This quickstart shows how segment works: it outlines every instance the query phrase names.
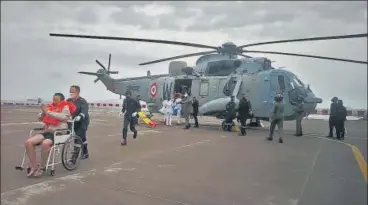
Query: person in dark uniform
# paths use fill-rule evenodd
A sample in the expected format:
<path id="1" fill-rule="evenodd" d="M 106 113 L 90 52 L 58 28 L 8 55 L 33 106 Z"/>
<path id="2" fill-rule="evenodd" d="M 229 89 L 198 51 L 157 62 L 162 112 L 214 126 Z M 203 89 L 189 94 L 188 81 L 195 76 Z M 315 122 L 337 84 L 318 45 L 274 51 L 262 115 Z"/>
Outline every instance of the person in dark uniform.
<path id="1" fill-rule="evenodd" d="M 335 126 L 337 138 L 339 140 L 344 140 L 345 132 L 345 127 L 344 125 L 346 120 L 347 114 L 347 110 L 345 106 L 344 107 L 343 102 L 342 100 L 338 100 L 337 102 L 338 106 L 337 105 L 336 122 Z"/>
<path id="2" fill-rule="evenodd" d="M 131 91 L 127 90 L 125 94 L 125 100 L 124 98 L 123 104 L 122 113 L 124 113 L 124 121 L 122 133 L 123 137 L 122 138 L 121 144 L 122 146 L 127 145 L 127 140 L 128 124 L 130 128 L 130 130 L 134 133 L 133 135 L 133 139 L 136 139 L 137 135 L 137 131 L 135 127 L 136 123 L 137 116 L 137 112 L 139 112 L 141 108 L 140 104 L 137 100 L 132 98 L 131 95 L 132 95 Z"/>
<path id="3" fill-rule="evenodd" d="M 250 116 L 251 104 L 250 102 L 246 97 L 244 93 L 239 103 L 238 114 L 238 120 L 240 123 L 241 124 L 240 133 L 241 136 L 245 136 L 246 134 L 246 121 Z"/>
<path id="4" fill-rule="evenodd" d="M 192 115 L 194 119 L 195 123 L 195 127 L 197 128 L 199 127 L 198 120 L 197 116 L 198 116 L 199 103 L 197 99 L 195 99 L 197 98 L 193 96 L 192 105 L 193 110 L 192 111 Z"/>
<path id="5" fill-rule="evenodd" d="M 136 98 L 138 103 L 139 103 L 140 107 L 142 106 L 140 104 L 141 98 L 140 94 L 139 96 L 138 94 Z M 139 116 L 137 113 L 136 120 L 136 125 L 140 124 L 139 123 Z"/>
<path id="6" fill-rule="evenodd" d="M 75 134 L 80 137 L 83 143 L 82 150 L 82 159 L 85 159 L 89 157 L 88 149 L 87 145 L 88 145 L 86 134 L 90 120 L 89 117 L 89 107 L 87 102 L 84 98 L 80 97 L 80 87 L 76 85 L 72 85 L 70 88 L 70 98 L 66 101 L 68 101 L 72 102 L 75 106 L 76 107 L 76 111 L 72 114 L 72 116 L 75 122 L 74 127 Z"/>
<path id="7" fill-rule="evenodd" d="M 325 137 L 332 138 L 333 136 L 333 128 L 335 127 L 336 121 L 336 114 L 338 105 L 337 103 L 338 99 L 337 97 L 333 97 L 331 100 L 332 104 L 331 102 L 330 108 L 329 123 L 329 135 Z"/>
<path id="8" fill-rule="evenodd" d="M 225 112 L 226 110 L 225 123 L 228 124 L 227 129 L 227 131 L 231 132 L 231 127 L 232 129 L 231 123 L 232 123 L 234 118 L 236 118 L 236 110 L 235 97 L 233 96 L 231 96 L 231 100 L 226 105 Z"/>

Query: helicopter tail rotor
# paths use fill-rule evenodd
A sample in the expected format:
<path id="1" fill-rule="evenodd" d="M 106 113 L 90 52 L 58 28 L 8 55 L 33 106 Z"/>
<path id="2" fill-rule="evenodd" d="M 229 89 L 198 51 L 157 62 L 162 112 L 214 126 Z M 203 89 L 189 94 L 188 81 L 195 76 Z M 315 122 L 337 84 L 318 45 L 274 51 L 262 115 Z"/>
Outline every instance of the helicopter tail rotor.
<path id="1" fill-rule="evenodd" d="M 117 74 L 120 72 L 116 71 L 110 71 L 111 59 L 111 52 L 109 55 L 108 68 L 106 69 L 106 67 L 101 63 L 97 60 L 96 59 L 96 63 L 100 65 L 102 68 L 103 69 L 107 71 L 107 73 L 108 75 L 113 74 Z"/>
<path id="2" fill-rule="evenodd" d="M 94 83 L 97 83 L 100 79 L 100 75 L 104 75 L 102 74 L 104 73 L 108 75 L 113 74 L 117 74 L 120 72 L 116 71 L 110 71 L 111 59 L 111 54 L 109 54 L 109 58 L 107 70 L 106 67 L 104 65 L 97 60 L 96 59 L 96 63 L 103 69 L 103 71 L 99 70 L 99 71 L 95 73 L 89 72 L 83 72 L 85 71 L 77 72 L 81 74 L 90 75 L 97 76 L 97 77 L 94 81 Z"/>

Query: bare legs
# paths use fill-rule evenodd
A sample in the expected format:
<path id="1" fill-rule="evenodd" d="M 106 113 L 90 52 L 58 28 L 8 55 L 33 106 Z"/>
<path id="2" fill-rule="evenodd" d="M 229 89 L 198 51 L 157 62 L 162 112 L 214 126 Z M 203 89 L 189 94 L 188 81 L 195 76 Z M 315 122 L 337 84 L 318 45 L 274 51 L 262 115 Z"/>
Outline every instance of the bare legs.
<path id="1" fill-rule="evenodd" d="M 27 174 L 28 177 L 33 176 L 41 176 L 43 171 L 43 168 L 46 163 L 49 153 L 50 149 L 52 145 L 52 141 L 48 139 L 44 139 L 43 135 L 42 134 L 38 134 L 26 140 L 25 145 L 26 152 L 29 158 L 30 165 L 29 165 L 31 169 L 28 175 Z M 36 159 L 36 154 L 35 147 L 39 144 L 41 144 L 41 166 L 37 168 Z"/>

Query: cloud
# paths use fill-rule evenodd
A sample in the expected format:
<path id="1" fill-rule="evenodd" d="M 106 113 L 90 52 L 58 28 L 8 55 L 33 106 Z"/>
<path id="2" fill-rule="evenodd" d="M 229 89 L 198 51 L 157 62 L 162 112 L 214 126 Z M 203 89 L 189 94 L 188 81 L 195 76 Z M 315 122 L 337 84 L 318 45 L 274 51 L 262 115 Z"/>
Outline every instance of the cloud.
<path id="1" fill-rule="evenodd" d="M 131 42 L 56 38 L 48 37 L 50 32 L 134 37 L 163 39 L 190 42 L 218 46 L 229 41 L 233 42 L 237 45 L 269 40 L 358 33 L 367 33 L 367 2 L 362 1 L 348 2 L 270 2 L 192 2 L 181 1 L 135 2 L 119 1 L 105 2 L 2 2 L 1 13 L 1 65 L 2 69 L 1 82 L 1 99 L 9 99 L 39 96 L 44 99 L 50 99 L 55 92 L 67 93 L 70 85 L 79 84 L 83 89 L 83 95 L 91 101 L 102 99 L 116 98 L 116 95 L 109 93 L 101 82 L 93 83 L 94 77 L 77 74 L 78 71 L 96 72 L 100 67 L 95 63 L 96 59 L 107 66 L 108 54 L 112 54 L 111 69 L 121 71 L 115 78 L 131 77 L 145 75 L 148 69 L 153 74 L 167 73 L 169 61 L 148 66 L 137 66 L 143 62 L 187 53 L 203 51 L 203 49 L 169 45 Z M 367 106 L 367 66 L 323 60 L 273 55 L 249 54 L 253 56 L 265 56 L 275 61 L 274 66 L 282 66 L 295 73 L 304 81 L 310 84 L 313 91 L 324 99 L 323 107 L 328 107 L 329 99 L 335 95 L 341 97 L 347 105 L 358 108 Z M 302 53 L 363 60 L 367 61 L 367 38 L 363 39 L 341 40 L 327 42 L 318 42 L 266 45 L 248 49 Z M 181 59 L 193 65 L 197 58 Z"/>

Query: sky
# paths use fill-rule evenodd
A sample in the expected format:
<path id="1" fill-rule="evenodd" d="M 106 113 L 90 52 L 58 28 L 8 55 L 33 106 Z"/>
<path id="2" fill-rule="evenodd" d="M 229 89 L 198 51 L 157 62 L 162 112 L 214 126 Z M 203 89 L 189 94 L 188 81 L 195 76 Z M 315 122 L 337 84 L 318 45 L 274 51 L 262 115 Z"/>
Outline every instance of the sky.
<path id="1" fill-rule="evenodd" d="M 163 39 L 189 42 L 217 46 L 229 41 L 239 46 L 248 43 L 295 38 L 363 33 L 367 33 L 367 1 L 345 2 L 341 1 L 329 2 L 318 1 L 300 2 L 241 2 L 170 2 L 166 1 L 158 2 L 117 2 L 96 2 L 38 2 L 34 1 L 24 2 L 1 1 L 1 100 L 19 100 L 38 97 L 51 101 L 54 92 L 61 92 L 68 96 L 70 85 L 76 84 L 81 86 L 81 95 L 91 102 L 109 99 L 118 99 L 117 95 L 109 92 L 101 82 L 93 83 L 95 77 L 78 74 L 78 71 L 96 72 L 100 67 L 95 63 L 96 59 L 107 66 L 109 52 L 112 54 L 111 69 L 119 71 L 113 78 L 122 78 L 146 75 L 146 71 L 150 70 L 152 74 L 164 74 L 168 72 L 169 62 L 143 66 L 137 65 L 142 62 L 194 52 L 206 51 L 206 49 L 161 44 L 49 37 L 49 33 L 65 33 Z M 294 73 L 313 90 L 317 96 L 323 98 L 323 103 L 318 107 L 329 107 L 330 99 L 334 96 L 341 98 L 348 107 L 358 109 L 367 109 L 367 65 L 288 56 L 253 54 L 247 53 L 255 57 L 266 57 L 274 61 L 273 66 L 281 67 Z M 248 48 L 255 50 L 260 50 L 301 53 L 367 61 L 367 38 L 346 40 L 335 40 L 327 42 L 311 42 L 267 45 Z M 199 57 L 181 58 L 191 66 Z"/>

